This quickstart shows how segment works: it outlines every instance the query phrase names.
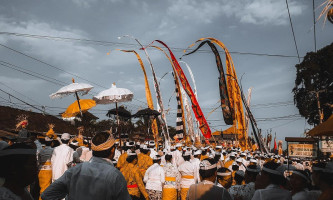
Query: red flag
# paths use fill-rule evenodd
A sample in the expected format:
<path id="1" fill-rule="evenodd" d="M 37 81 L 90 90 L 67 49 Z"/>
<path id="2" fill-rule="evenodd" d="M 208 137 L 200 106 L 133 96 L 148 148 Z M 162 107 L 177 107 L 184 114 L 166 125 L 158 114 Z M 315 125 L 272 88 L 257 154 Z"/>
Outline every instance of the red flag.
<path id="1" fill-rule="evenodd" d="M 274 153 L 277 149 L 276 137 L 274 137 L 274 146 L 273 151 Z"/>
<path id="2" fill-rule="evenodd" d="M 167 48 L 170 54 L 170 56 L 172 60 L 181 83 L 183 87 L 190 99 L 192 103 L 192 108 L 196 118 L 198 121 L 200 125 L 199 129 L 200 129 L 204 137 L 208 139 L 211 137 L 211 131 L 209 126 L 198 103 L 196 98 L 191 88 L 183 71 L 174 55 L 167 45 L 163 42 L 159 40 L 155 40 Z"/>

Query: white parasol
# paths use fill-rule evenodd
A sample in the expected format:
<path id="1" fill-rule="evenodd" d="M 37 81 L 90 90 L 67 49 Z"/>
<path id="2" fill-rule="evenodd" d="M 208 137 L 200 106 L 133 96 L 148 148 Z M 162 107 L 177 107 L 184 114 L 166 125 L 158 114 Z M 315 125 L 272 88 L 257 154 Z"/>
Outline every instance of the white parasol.
<path id="1" fill-rule="evenodd" d="M 74 79 L 72 79 L 73 83 L 69 85 L 65 86 L 61 88 L 56 92 L 50 95 L 50 97 L 51 99 L 60 98 L 64 97 L 70 94 L 77 93 L 81 94 L 79 95 L 84 95 L 88 93 L 93 87 L 92 85 L 84 83 L 76 83 L 75 84 Z"/>
<path id="2" fill-rule="evenodd" d="M 65 97 L 66 96 L 74 93 L 76 97 L 77 101 L 81 116 L 82 116 L 82 112 L 81 108 L 80 101 L 78 94 L 85 95 L 94 87 L 89 84 L 83 83 L 75 83 L 75 81 L 73 77 L 72 80 L 72 84 L 65 86 L 61 88 L 56 92 L 48 96 L 52 99 Z"/>
<path id="3" fill-rule="evenodd" d="M 98 104 L 106 104 L 122 102 L 126 102 L 131 101 L 133 97 L 133 93 L 129 90 L 125 88 L 117 88 L 115 84 L 116 83 L 113 83 L 110 89 L 105 90 L 99 93 L 95 96 L 93 98 L 96 102 Z"/>
<path id="4" fill-rule="evenodd" d="M 113 83 L 110 89 L 105 90 L 99 93 L 95 96 L 94 95 L 93 100 L 95 100 L 97 104 L 108 104 L 115 103 L 116 105 L 117 124 L 119 125 L 118 106 L 117 102 L 125 102 L 132 101 L 133 96 L 133 92 L 130 91 L 130 90 L 123 88 L 117 88 L 115 83 Z M 119 140 L 120 138 L 120 131 L 119 133 Z"/>

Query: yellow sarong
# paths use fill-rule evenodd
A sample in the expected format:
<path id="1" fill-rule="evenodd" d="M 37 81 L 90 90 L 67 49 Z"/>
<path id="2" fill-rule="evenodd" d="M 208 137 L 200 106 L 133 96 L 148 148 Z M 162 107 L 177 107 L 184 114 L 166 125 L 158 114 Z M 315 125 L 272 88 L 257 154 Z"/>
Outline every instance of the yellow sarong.
<path id="1" fill-rule="evenodd" d="M 173 188 L 163 188 L 162 199 L 163 200 L 177 200 L 177 189 Z"/>
<path id="2" fill-rule="evenodd" d="M 45 162 L 38 174 L 40 189 L 40 194 L 51 184 L 52 178 L 52 172 L 51 163 L 49 162 Z M 41 200 L 41 197 L 38 198 Z"/>
<path id="3" fill-rule="evenodd" d="M 189 188 L 181 188 L 181 193 L 180 191 L 181 195 L 180 193 L 181 197 L 181 200 L 186 200 L 187 195 Z"/>

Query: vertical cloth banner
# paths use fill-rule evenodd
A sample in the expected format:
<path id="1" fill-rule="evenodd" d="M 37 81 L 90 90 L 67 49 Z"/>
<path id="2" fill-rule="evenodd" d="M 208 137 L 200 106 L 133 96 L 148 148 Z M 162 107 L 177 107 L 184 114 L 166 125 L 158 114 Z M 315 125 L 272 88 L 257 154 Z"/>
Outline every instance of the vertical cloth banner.
<path id="1" fill-rule="evenodd" d="M 192 108 L 195 115 L 200 125 L 199 129 L 200 129 L 202 133 L 205 138 L 210 138 L 211 136 L 211 131 L 197 100 L 190 85 L 189 84 L 187 79 L 183 71 L 174 55 L 167 45 L 163 42 L 159 40 L 154 40 L 157 42 L 161 44 L 167 48 L 170 54 L 170 56 L 176 69 L 178 76 L 183 87 L 190 99 L 192 104 Z"/>
<path id="2" fill-rule="evenodd" d="M 154 107 L 152 98 L 151 93 L 147 76 L 144 65 L 140 56 L 136 51 L 132 50 L 121 50 L 119 51 L 130 53 L 134 53 L 136 56 L 139 62 L 144 75 L 145 83 L 145 91 L 148 107 L 153 110 L 154 110 Z M 158 135 L 158 128 L 157 123 L 155 118 L 152 122 L 152 131 L 154 135 L 154 137 L 155 139 Z"/>
<path id="3" fill-rule="evenodd" d="M 181 88 L 179 83 L 178 78 L 176 74 L 176 70 L 172 61 L 165 51 L 161 48 L 156 46 L 151 46 L 163 52 L 167 58 L 170 62 L 173 70 L 173 75 L 175 83 L 175 88 L 177 103 L 177 109 L 176 128 L 176 133 L 179 139 L 180 138 L 184 138 L 185 135 L 186 137 L 185 119 L 185 115 L 183 103 L 182 99 L 182 95 L 180 92 L 180 88 Z"/>
<path id="4" fill-rule="evenodd" d="M 186 112 L 185 117 L 186 115 L 187 129 L 188 127 L 187 134 L 191 137 L 192 141 L 195 141 L 194 131 L 193 124 L 192 116 L 189 103 L 188 98 L 187 99 L 185 91 L 182 87 L 181 89 L 181 93 L 183 97 L 184 101 L 183 99 L 185 109 L 184 109 Z"/>
<path id="5" fill-rule="evenodd" d="M 183 61 L 179 61 L 179 63 L 184 63 L 187 68 L 193 83 L 194 89 L 194 93 L 196 98 L 198 99 L 197 91 L 196 86 L 196 84 L 193 73 L 190 67 L 187 63 Z M 193 137 L 200 137 L 200 131 L 199 129 L 200 125 L 196 118 L 193 120 L 195 120 L 196 128 L 197 128 L 195 132 L 194 129 L 193 128 L 193 132 L 195 136 Z M 191 120 L 192 124 L 192 127 L 194 128 L 193 123 Z M 188 102 L 187 98 L 184 94 L 183 97 L 184 95 L 187 101 Z M 190 114 L 191 119 L 192 119 L 192 115 Z M 185 108 L 186 110 L 186 106 L 185 104 Z M 184 93 L 185 94 L 185 90 Z M 189 113 L 191 113 L 190 111 Z"/>
<path id="6" fill-rule="evenodd" d="M 201 42 L 198 47 L 191 52 L 185 54 L 182 56 L 186 56 L 194 53 L 198 50 L 205 44 L 207 43 L 209 45 L 215 56 L 217 67 L 220 74 L 219 81 L 220 101 L 223 115 L 225 123 L 228 125 L 232 125 L 233 123 L 234 118 L 234 114 L 233 110 L 230 109 L 230 103 L 229 98 L 226 81 L 222 63 L 219 53 L 217 49 L 213 43 L 208 40 L 204 40 L 206 41 Z"/>
<path id="7" fill-rule="evenodd" d="M 216 39 L 211 37 L 206 37 L 208 38 L 201 38 L 198 40 L 193 44 L 188 47 L 189 48 L 193 47 L 196 43 L 205 40 L 209 40 L 213 43 L 217 44 L 219 46 L 223 49 L 225 53 L 226 63 L 227 86 L 230 104 L 230 109 L 234 111 L 235 115 L 235 120 L 234 118 L 233 126 L 229 129 L 233 129 L 237 130 L 238 136 L 238 138 L 243 149 L 248 147 L 247 146 L 247 142 L 245 138 L 247 138 L 247 133 L 245 129 L 244 111 L 243 110 L 242 100 L 240 88 L 237 81 L 237 77 L 233 61 L 230 54 L 228 50 L 222 42 Z"/>

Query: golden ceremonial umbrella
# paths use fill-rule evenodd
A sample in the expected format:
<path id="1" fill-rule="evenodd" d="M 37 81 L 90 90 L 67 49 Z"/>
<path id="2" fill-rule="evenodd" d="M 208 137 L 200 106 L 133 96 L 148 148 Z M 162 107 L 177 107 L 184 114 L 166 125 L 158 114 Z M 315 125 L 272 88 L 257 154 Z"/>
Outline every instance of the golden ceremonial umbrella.
<path id="1" fill-rule="evenodd" d="M 81 112 L 80 111 L 79 105 L 80 105 L 82 113 L 96 106 L 96 102 L 94 100 L 88 99 L 80 99 L 78 105 L 78 102 L 76 101 L 70 105 L 62 115 L 63 118 L 69 118 L 74 117 Z"/>

